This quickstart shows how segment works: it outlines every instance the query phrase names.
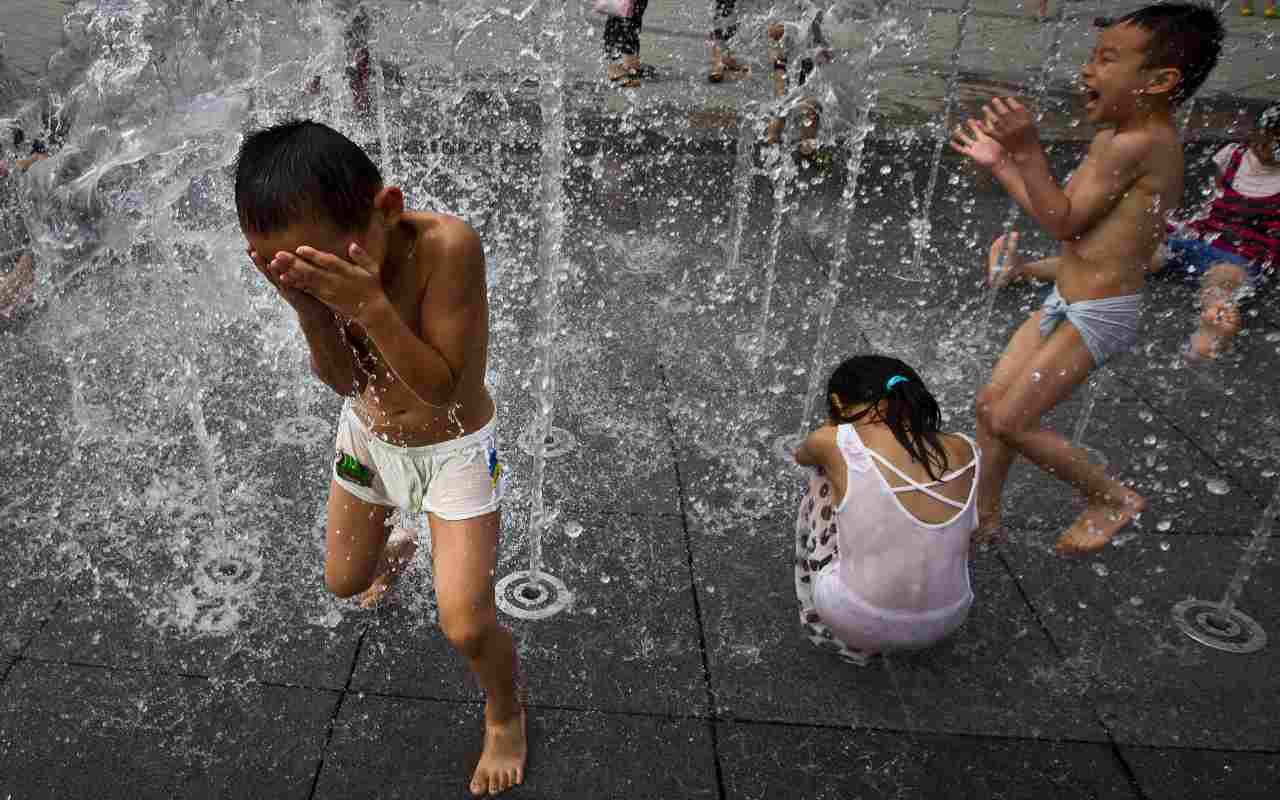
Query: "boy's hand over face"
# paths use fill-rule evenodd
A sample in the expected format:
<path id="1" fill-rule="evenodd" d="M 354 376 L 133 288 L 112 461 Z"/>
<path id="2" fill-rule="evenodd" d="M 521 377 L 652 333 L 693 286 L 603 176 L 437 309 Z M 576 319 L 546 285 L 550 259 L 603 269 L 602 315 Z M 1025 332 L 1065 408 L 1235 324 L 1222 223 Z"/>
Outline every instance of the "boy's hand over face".
<path id="1" fill-rule="evenodd" d="M 1011 154 L 1021 154 L 1039 147 L 1039 140 L 1034 119 L 1029 111 L 1014 98 L 995 98 L 983 108 L 986 131 Z"/>
<path id="2" fill-rule="evenodd" d="M 380 275 L 381 265 L 353 242 L 349 247 L 350 260 L 306 246 L 300 247 L 293 254 L 278 252 L 273 264 L 279 264 L 282 284 L 305 292 L 348 319 L 363 321 L 363 315 L 387 302 Z"/>
<path id="3" fill-rule="evenodd" d="M 247 252 L 257 269 L 279 293 L 283 299 L 301 315 L 317 314 L 330 315 L 325 305 L 315 298 L 300 290 L 282 284 L 278 275 L 256 251 L 248 248 Z"/>

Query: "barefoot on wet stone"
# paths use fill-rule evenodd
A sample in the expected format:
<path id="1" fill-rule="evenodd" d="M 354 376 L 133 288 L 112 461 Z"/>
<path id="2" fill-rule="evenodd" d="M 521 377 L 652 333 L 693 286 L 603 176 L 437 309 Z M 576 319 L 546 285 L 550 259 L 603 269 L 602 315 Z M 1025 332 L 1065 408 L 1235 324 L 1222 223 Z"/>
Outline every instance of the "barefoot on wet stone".
<path id="1" fill-rule="evenodd" d="M 1056 550 L 1063 555 L 1092 553 L 1103 549 L 1118 532 L 1134 520 L 1145 510 L 1146 500 L 1139 495 L 1126 489 L 1119 502 L 1107 502 L 1103 500 L 1091 500 L 1087 508 L 1058 540 Z"/>
<path id="2" fill-rule="evenodd" d="M 1232 303 L 1224 301 L 1209 305 L 1201 315 L 1200 326 L 1190 340 L 1190 354 L 1196 358 L 1206 360 L 1216 359 L 1225 350 L 1226 346 L 1239 330 L 1241 326 L 1240 310 Z"/>
<path id="3" fill-rule="evenodd" d="M 417 550 L 416 536 L 411 532 L 401 528 L 396 528 L 388 539 L 373 580 L 368 589 L 358 595 L 357 601 L 362 608 L 370 610 L 376 607 L 392 588 L 411 562 Z"/>
<path id="4" fill-rule="evenodd" d="M 506 719 L 499 721 L 490 721 L 488 705 L 486 711 L 483 751 L 469 787 L 474 796 L 495 795 L 522 784 L 527 754 L 527 712 L 523 702 L 519 702 L 519 709 Z"/>

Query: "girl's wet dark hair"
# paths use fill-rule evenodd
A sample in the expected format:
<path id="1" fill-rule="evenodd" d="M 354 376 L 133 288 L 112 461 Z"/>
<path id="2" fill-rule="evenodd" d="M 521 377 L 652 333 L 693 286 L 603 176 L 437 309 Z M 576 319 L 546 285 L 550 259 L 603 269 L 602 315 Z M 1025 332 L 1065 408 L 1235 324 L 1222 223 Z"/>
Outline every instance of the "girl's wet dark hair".
<path id="1" fill-rule="evenodd" d="M 932 480 L 940 480 L 948 468 L 948 457 L 941 439 L 941 413 L 939 405 L 915 370 L 899 359 L 875 355 L 863 355 L 851 358 L 839 365 L 828 382 L 827 394 L 830 417 L 836 423 L 854 423 L 865 420 L 884 423 L 889 427 L 895 438 L 916 462 L 922 463 Z M 863 411 L 853 412 L 855 407 L 870 404 Z M 880 410 L 882 401 L 884 406 L 883 415 Z M 894 380 L 897 376 L 906 380 Z"/>
<path id="2" fill-rule="evenodd" d="M 332 225 L 342 232 L 360 231 L 369 224 L 375 197 L 382 187 L 381 173 L 363 150 L 340 133 L 323 124 L 306 120 L 293 120 L 252 133 L 243 141 L 235 166 L 235 196 L 239 220 L 244 230 L 261 234 L 269 234 L 284 230 L 297 222 L 315 222 Z"/>

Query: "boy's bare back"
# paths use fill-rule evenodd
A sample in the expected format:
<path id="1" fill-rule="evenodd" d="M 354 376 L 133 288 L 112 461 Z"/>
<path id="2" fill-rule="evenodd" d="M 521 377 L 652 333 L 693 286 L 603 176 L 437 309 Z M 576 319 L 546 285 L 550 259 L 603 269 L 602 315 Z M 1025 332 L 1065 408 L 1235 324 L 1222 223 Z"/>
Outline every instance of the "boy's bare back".
<path id="1" fill-rule="evenodd" d="M 359 323 L 347 322 L 346 335 L 358 355 L 364 376 L 354 408 L 375 435 L 408 446 L 441 442 L 480 429 L 494 416 L 494 406 L 484 382 L 487 365 L 488 335 L 488 305 L 483 249 L 477 233 L 459 217 L 423 212 L 405 212 L 401 224 L 413 234 L 410 249 L 396 263 L 383 266 L 383 287 L 392 308 L 416 335 L 441 353 L 458 385 L 452 401 L 444 407 L 434 406 L 420 399 L 392 369 Z"/>
<path id="2" fill-rule="evenodd" d="M 1152 120 L 1139 129 L 1120 132 L 1112 128 L 1101 131 L 1092 140 L 1088 153 L 1064 189 L 1074 205 L 1096 210 L 1088 221 L 1088 226 L 1073 239 L 1063 243 L 1057 279 L 1058 290 L 1068 302 L 1138 293 L 1142 289 L 1146 266 L 1163 239 L 1167 214 L 1179 204 L 1184 186 L 1184 158 L 1177 131 L 1167 120 Z"/>

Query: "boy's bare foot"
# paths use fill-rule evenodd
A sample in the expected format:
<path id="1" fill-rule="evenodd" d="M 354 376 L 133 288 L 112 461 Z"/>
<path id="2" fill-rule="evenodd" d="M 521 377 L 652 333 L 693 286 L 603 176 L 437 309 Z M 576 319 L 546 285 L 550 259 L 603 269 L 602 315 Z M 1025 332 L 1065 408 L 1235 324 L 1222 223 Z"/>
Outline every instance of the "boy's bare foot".
<path id="1" fill-rule="evenodd" d="M 6 318 L 10 316 L 28 300 L 34 292 L 35 280 L 35 275 L 32 257 L 29 253 L 23 253 L 17 260 L 16 265 L 12 271 L 0 278 L 0 317 Z"/>
<path id="2" fill-rule="evenodd" d="M 376 607 L 387 593 L 391 590 L 398 579 L 411 562 L 417 550 L 416 538 L 411 531 L 397 527 L 388 539 L 374 579 L 370 586 L 356 598 L 362 608 L 370 610 Z"/>
<path id="3" fill-rule="evenodd" d="M 1207 305 L 1201 316 L 1199 328 L 1190 340 L 1190 354 L 1193 358 L 1207 360 L 1215 359 L 1225 350 L 1226 346 L 1239 330 L 1241 326 L 1241 319 L 1238 307 L 1226 299 Z"/>
<path id="4" fill-rule="evenodd" d="M 487 704 L 484 738 L 484 748 L 470 784 L 471 793 L 477 796 L 485 794 L 496 795 L 522 783 L 527 754 L 527 712 L 523 702 L 519 702 L 518 711 L 505 720 L 491 720 Z"/>
<path id="5" fill-rule="evenodd" d="M 1102 549 L 1120 530 L 1139 516 L 1146 508 L 1146 499 L 1127 488 L 1122 488 L 1104 496 L 1090 499 L 1088 507 L 1061 536 L 1056 545 L 1057 552 L 1064 555 L 1092 553 Z"/>

